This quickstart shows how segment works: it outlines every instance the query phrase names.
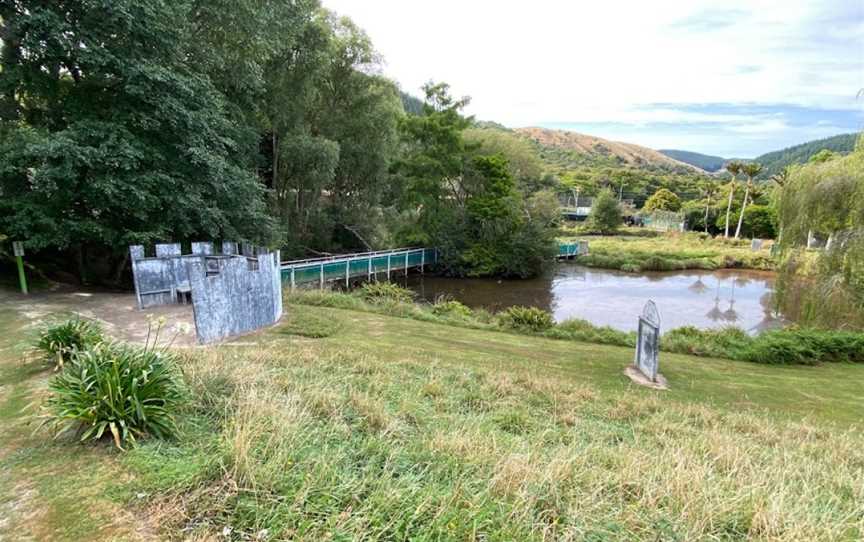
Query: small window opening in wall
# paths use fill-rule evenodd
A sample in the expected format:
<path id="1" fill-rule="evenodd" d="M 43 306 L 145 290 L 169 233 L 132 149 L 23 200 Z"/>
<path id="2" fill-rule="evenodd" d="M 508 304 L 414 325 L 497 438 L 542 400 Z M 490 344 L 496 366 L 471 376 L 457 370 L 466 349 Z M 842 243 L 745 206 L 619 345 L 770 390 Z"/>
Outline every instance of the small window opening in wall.
<path id="1" fill-rule="evenodd" d="M 257 258 L 247 258 L 248 270 L 251 271 L 258 271 L 259 269 L 259 262 Z"/>
<path id="2" fill-rule="evenodd" d="M 220 258 L 213 258 L 205 257 L 205 276 L 214 276 L 220 274 Z"/>

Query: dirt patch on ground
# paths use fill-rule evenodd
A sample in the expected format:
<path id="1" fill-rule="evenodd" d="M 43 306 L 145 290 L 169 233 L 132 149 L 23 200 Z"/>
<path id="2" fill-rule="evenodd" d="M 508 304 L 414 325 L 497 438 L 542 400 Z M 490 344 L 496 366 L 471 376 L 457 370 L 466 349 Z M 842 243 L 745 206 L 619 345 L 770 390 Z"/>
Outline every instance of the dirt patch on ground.
<path id="1" fill-rule="evenodd" d="M 150 323 L 164 317 L 164 324 L 158 341 L 162 344 L 173 339 L 175 346 L 196 346 L 196 342 L 193 314 L 191 305 L 169 305 L 143 310 L 138 309 L 134 293 L 114 293 L 62 286 L 57 286 L 50 290 L 26 295 L 0 288 L 0 311 L 14 311 L 30 321 L 32 325 L 40 325 L 45 317 L 59 313 L 74 313 L 100 322 L 108 335 L 116 339 L 134 343 L 145 343 L 151 330 L 155 331 L 155 326 Z M 190 331 L 186 334 L 176 332 L 186 326 Z"/>

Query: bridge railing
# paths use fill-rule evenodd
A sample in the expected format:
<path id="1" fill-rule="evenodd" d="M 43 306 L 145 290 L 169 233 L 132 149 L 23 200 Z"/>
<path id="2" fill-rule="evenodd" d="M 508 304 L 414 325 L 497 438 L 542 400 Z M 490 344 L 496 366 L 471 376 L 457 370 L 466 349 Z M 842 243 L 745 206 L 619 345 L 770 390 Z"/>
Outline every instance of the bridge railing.
<path id="1" fill-rule="evenodd" d="M 322 289 L 326 282 L 343 279 L 348 286 L 351 278 L 362 277 L 372 278 L 380 273 L 386 273 L 388 279 L 392 271 L 407 271 L 408 269 L 418 267 L 422 270 L 427 265 L 437 263 L 437 253 L 436 249 L 420 248 L 402 248 L 390 250 L 330 256 L 326 257 L 282 262 L 281 267 L 283 282 L 289 282 L 293 289 L 298 284 L 317 282 Z"/>

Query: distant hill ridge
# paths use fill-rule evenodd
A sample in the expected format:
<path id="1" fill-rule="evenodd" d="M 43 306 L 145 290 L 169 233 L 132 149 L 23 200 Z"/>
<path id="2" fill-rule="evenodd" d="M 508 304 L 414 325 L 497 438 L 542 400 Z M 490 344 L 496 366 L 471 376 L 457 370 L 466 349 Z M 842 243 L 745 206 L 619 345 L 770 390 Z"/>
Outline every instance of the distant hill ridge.
<path id="1" fill-rule="evenodd" d="M 514 129 L 515 132 L 529 138 L 542 146 L 563 149 L 590 156 L 613 158 L 623 164 L 638 167 L 650 166 L 694 173 L 705 173 L 699 167 L 667 156 L 655 150 L 629 143 L 614 141 L 575 132 L 534 127 Z"/>
<path id="2" fill-rule="evenodd" d="M 853 151 L 859 134 L 855 133 L 849 133 L 807 142 L 776 151 L 766 153 L 751 160 L 743 159 L 736 159 L 744 162 L 752 161 L 762 164 L 763 168 L 759 178 L 769 178 L 791 164 L 799 164 L 808 162 L 812 156 L 825 149 L 844 155 Z M 735 159 L 708 155 L 689 151 L 675 150 L 660 150 L 658 152 L 682 162 L 689 164 L 709 172 L 716 172 L 722 170 L 728 162 Z"/>
<path id="3" fill-rule="evenodd" d="M 764 166 L 760 178 L 768 178 L 780 172 L 786 167 L 792 164 L 806 163 L 812 156 L 825 149 L 845 155 L 850 153 L 854 150 L 859 134 L 855 133 L 850 133 L 808 142 L 765 154 L 753 159 Z"/>
<path id="4" fill-rule="evenodd" d="M 695 152 L 680 150 L 664 149 L 657 152 L 674 159 L 697 167 L 708 172 L 717 172 L 724 168 L 727 159 L 719 156 L 707 155 Z"/>

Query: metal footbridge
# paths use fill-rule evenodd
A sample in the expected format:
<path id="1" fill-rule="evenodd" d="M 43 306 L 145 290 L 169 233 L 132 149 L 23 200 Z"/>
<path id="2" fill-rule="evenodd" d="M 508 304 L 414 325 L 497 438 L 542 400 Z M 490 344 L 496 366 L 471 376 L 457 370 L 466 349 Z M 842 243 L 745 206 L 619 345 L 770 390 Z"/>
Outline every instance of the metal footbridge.
<path id="1" fill-rule="evenodd" d="M 292 290 L 301 285 L 317 284 L 322 290 L 329 282 L 343 282 L 349 288 L 352 279 L 378 280 L 380 276 L 389 280 L 393 274 L 405 275 L 414 268 L 422 273 L 427 266 L 436 264 L 438 260 L 438 250 L 433 248 L 400 248 L 374 252 L 355 253 L 308 259 L 281 262 L 281 274 L 283 283 L 288 283 Z M 588 241 L 581 241 L 576 243 L 560 244 L 557 259 L 568 259 L 588 253 Z"/>

